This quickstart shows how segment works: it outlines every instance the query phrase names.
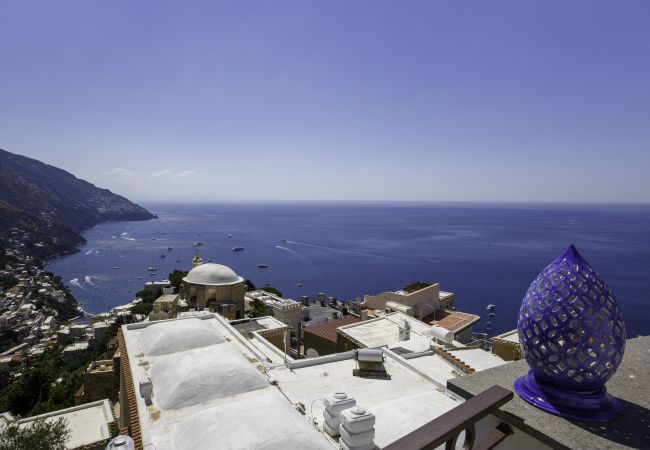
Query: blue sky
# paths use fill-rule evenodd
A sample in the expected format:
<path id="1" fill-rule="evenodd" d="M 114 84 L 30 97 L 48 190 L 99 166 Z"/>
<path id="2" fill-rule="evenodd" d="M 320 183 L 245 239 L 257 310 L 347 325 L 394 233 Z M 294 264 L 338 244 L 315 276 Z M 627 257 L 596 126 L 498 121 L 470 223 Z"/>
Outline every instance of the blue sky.
<path id="1" fill-rule="evenodd" d="M 94 1 L 20 2 L 0 0 L 0 148 L 42 160 L 136 200 L 210 201 L 239 200 L 594 201 L 609 202 L 650 202 L 650 3 L 644 0 L 580 1 L 360 1 Z"/>

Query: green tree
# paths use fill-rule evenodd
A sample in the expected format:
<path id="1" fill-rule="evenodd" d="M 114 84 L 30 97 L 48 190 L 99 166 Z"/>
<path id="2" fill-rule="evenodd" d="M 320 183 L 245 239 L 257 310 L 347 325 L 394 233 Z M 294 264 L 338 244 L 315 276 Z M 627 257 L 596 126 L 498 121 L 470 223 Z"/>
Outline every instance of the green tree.
<path id="1" fill-rule="evenodd" d="M 272 294 L 274 294 L 278 296 L 278 297 L 282 297 L 282 293 L 277 289 L 274 287 L 270 286 L 266 286 L 261 289 Z"/>
<path id="2" fill-rule="evenodd" d="M 36 419 L 30 426 L 24 427 L 20 427 L 16 424 L 12 424 L 0 431 L 0 450 L 22 450 L 26 449 L 35 450 L 64 450 L 70 434 L 67 423 L 62 417 L 54 421 L 47 421 L 44 419 Z"/>
<path id="3" fill-rule="evenodd" d="M 143 303 L 152 303 L 163 294 L 163 289 L 159 287 L 151 289 L 153 288 L 144 289 L 140 291 L 136 292 L 135 296 L 141 298 L 143 301 Z"/>
<path id="4" fill-rule="evenodd" d="M 35 367 L 23 371 L 22 376 L 8 387 L 5 391 L 1 402 L 2 406 L 16 414 L 23 415 L 28 414 L 37 403 L 48 399 L 49 390 L 52 383 L 56 378 L 54 371 L 48 367 Z"/>
<path id="5" fill-rule="evenodd" d="M 266 304 L 261 300 L 256 298 L 252 301 L 251 306 L 251 311 L 250 309 L 249 314 L 250 318 L 268 316 L 268 310 Z"/>
<path id="6" fill-rule="evenodd" d="M 246 286 L 246 291 L 248 291 L 248 292 L 256 290 L 256 288 L 252 281 L 248 279 L 245 279 L 244 282 L 245 288 Z"/>
<path id="7" fill-rule="evenodd" d="M 131 308 L 131 312 L 134 314 L 148 315 L 152 310 L 153 308 L 153 304 L 151 303 L 142 302 L 137 304 Z"/>
<path id="8" fill-rule="evenodd" d="M 187 271 L 178 270 L 174 270 L 170 275 L 169 273 L 168 279 L 170 283 L 177 293 L 179 291 L 182 280 L 189 272 Z"/>

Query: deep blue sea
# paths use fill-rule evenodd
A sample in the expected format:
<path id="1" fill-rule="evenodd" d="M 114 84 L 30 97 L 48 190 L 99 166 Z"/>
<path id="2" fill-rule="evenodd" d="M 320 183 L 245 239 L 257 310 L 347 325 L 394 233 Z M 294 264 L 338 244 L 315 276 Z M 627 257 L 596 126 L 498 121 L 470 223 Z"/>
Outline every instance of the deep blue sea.
<path id="1" fill-rule="evenodd" d="M 441 289 L 456 293 L 456 309 L 484 316 L 476 331 L 485 331 L 487 324 L 486 304 L 496 304 L 496 314 L 491 323 L 492 335 L 515 328 L 519 306 L 528 286 L 537 274 L 572 243 L 604 278 L 617 297 L 624 315 L 629 337 L 650 333 L 650 205 L 430 204 L 346 204 L 269 203 L 265 204 L 213 204 L 207 205 L 143 204 L 160 218 L 141 222 L 118 222 L 99 225 L 83 234 L 88 242 L 79 252 L 53 261 L 48 269 L 62 277 L 87 312 L 97 313 L 128 302 L 146 281 L 165 278 L 173 269 L 189 270 L 196 249 L 192 244 L 198 240 L 206 243 L 197 249 L 203 259 L 227 265 L 259 287 L 268 283 L 280 289 L 285 297 L 298 299 L 303 295 L 313 296 L 319 291 L 346 301 L 387 290 L 397 290 L 414 280 L 441 282 Z M 158 267 L 158 277 L 149 277 L 148 266 Z M 232 252 L 233 246 L 242 246 L 244 251 Z M 268 269 L 256 268 L 259 263 L 268 264 Z"/>

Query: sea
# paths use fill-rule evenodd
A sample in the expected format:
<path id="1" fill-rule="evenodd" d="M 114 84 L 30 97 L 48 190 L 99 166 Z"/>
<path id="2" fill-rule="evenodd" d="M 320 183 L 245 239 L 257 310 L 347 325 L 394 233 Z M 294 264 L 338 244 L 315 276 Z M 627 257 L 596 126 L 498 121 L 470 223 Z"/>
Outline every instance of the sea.
<path id="1" fill-rule="evenodd" d="M 192 258 L 197 254 L 204 260 L 226 265 L 258 287 L 274 286 L 287 298 L 313 297 L 320 292 L 343 301 L 352 301 L 365 295 L 397 290 L 414 281 L 440 282 L 441 290 L 455 293 L 456 310 L 477 314 L 483 317 L 474 330 L 495 335 L 515 328 L 520 304 L 529 285 L 540 271 L 573 244 L 605 280 L 617 298 L 623 313 L 628 337 L 650 334 L 650 205 L 445 203 L 253 203 L 195 204 L 145 203 L 145 207 L 160 217 L 147 221 L 102 223 L 84 233 L 87 242 L 79 252 L 51 261 L 47 269 L 62 277 L 86 312 L 100 313 L 130 301 L 145 282 L 163 279 L 175 269 L 190 270 Z M 489 318 L 487 304 L 495 304 L 495 317 Z M 149 267 L 157 268 L 156 275 L 150 275 Z"/>

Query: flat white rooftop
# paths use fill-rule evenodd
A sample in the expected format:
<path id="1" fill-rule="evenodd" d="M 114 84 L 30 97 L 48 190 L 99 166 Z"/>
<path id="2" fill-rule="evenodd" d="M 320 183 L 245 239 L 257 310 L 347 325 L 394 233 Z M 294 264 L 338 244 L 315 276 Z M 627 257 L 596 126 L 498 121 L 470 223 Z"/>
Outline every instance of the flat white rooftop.
<path id="1" fill-rule="evenodd" d="M 515 329 L 503 334 L 493 337 L 496 339 L 501 339 L 510 342 L 518 344 L 519 342 L 518 334 L 518 330 Z"/>
<path id="2" fill-rule="evenodd" d="M 461 375 L 460 371 L 439 355 L 429 353 L 427 339 L 413 331 L 428 332 L 429 326 L 397 312 L 381 319 L 383 328 L 396 330 L 400 319 L 414 322 L 410 341 L 403 341 L 393 346 L 407 346 L 409 360 L 387 349 L 385 367 L 391 379 L 362 378 L 352 375 L 356 365 L 351 352 L 295 361 L 288 358 L 285 366 L 283 352 L 257 339 L 248 340 L 221 316 L 214 315 L 127 325 L 122 327 L 136 398 L 143 444 L 157 450 L 204 449 L 222 448 L 233 449 L 333 449 L 339 445 L 309 422 L 312 416 L 322 428 L 324 407 L 322 400 L 328 393 L 343 390 L 356 399 L 358 404 L 371 410 L 376 416 L 375 446 L 381 449 L 460 404 L 463 400 L 445 388 L 448 379 Z M 153 395 L 148 405 L 140 394 L 140 382 L 152 381 Z M 263 328 L 276 326 L 276 319 L 262 318 Z M 304 407 L 306 416 L 298 413 L 297 406 Z M 424 356 L 412 354 L 425 350 Z"/>
<path id="3" fill-rule="evenodd" d="M 339 331 L 349 336 L 366 347 L 371 348 L 387 346 L 394 343 L 399 342 L 399 328 L 405 321 L 409 324 L 411 339 L 415 339 L 419 337 L 428 337 L 431 326 L 414 318 L 399 312 L 395 312 L 382 317 L 340 327 Z"/>
<path id="4" fill-rule="evenodd" d="M 408 363 L 426 375 L 430 377 L 439 383 L 446 386 L 447 380 L 465 375 L 460 370 L 452 365 L 437 354 L 432 354 L 408 359 Z"/>
<path id="5" fill-rule="evenodd" d="M 332 444 L 307 421 L 286 399 L 278 389 L 270 384 L 258 352 L 248 345 L 245 339 L 222 318 L 210 316 L 127 325 L 122 328 L 132 374 L 144 447 L 149 446 L 158 450 L 173 449 L 191 449 L 195 450 L 220 448 L 311 449 L 332 449 Z M 140 394 L 140 382 L 151 379 L 153 394 L 149 405 Z"/>
<path id="6" fill-rule="evenodd" d="M 173 303 L 179 296 L 179 294 L 164 294 L 157 298 L 154 302 L 154 304 L 159 303 L 157 304 L 166 303 Z"/>
<path id="7" fill-rule="evenodd" d="M 267 305 L 272 306 L 281 307 L 285 306 L 289 306 L 293 307 L 299 305 L 299 303 L 292 299 L 287 299 L 262 290 L 254 290 L 256 291 L 247 292 L 244 296 L 254 299 L 258 299 L 264 301 Z"/>
<path id="8" fill-rule="evenodd" d="M 47 422 L 52 422 L 60 418 L 64 418 L 70 431 L 69 439 L 66 444 L 68 448 L 75 448 L 99 442 L 111 438 L 109 426 L 114 420 L 110 403 L 107 399 L 102 400 L 73 407 L 49 413 L 20 420 L 17 422 L 21 428 L 30 426 L 33 421 L 40 418 L 44 418 Z"/>
<path id="9" fill-rule="evenodd" d="M 364 378 L 353 376 L 352 372 L 357 363 L 351 358 L 339 361 L 329 361 L 334 354 L 310 360 L 313 366 L 288 368 L 284 366 L 272 367 L 269 372 L 270 376 L 277 381 L 280 388 L 293 403 L 299 402 L 306 406 L 306 415 L 313 416 L 322 427 L 324 406 L 321 400 L 328 394 L 341 389 L 357 400 L 357 404 L 372 411 L 376 415 L 375 432 L 375 444 L 378 449 L 382 448 L 462 403 L 455 395 L 420 375 L 401 360 L 388 356 L 385 362 L 386 369 L 391 378 L 387 379 Z"/>

